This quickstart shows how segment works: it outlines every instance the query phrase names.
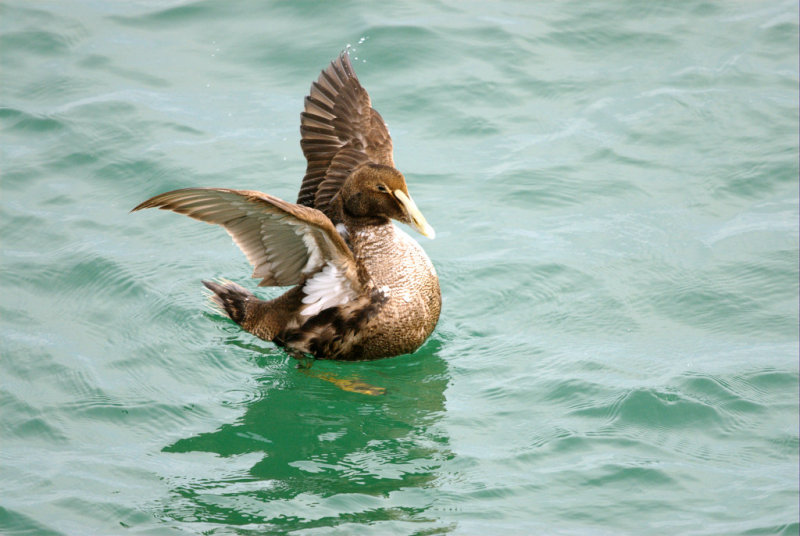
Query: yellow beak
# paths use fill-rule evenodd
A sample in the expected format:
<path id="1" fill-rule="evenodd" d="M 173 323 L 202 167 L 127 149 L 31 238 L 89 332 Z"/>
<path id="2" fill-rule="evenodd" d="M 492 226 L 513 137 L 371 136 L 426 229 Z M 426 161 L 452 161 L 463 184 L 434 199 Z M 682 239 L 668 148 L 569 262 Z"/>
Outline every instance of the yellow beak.
<path id="1" fill-rule="evenodd" d="M 431 239 L 435 239 L 435 230 L 429 225 L 424 217 L 417 207 L 414 201 L 401 190 L 397 189 L 393 193 L 401 204 L 410 218 L 413 226 L 423 235 Z"/>

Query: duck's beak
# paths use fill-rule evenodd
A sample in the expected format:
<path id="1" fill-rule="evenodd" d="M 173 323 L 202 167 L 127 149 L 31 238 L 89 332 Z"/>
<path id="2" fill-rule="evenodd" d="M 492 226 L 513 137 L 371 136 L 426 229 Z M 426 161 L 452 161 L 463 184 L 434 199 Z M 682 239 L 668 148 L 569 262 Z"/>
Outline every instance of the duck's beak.
<path id="1" fill-rule="evenodd" d="M 420 232 L 423 235 L 431 239 L 435 239 L 435 230 L 429 225 L 424 217 L 417 207 L 414 201 L 404 192 L 398 189 L 399 190 L 394 190 L 393 194 L 400 203 L 407 214 L 414 228 Z"/>

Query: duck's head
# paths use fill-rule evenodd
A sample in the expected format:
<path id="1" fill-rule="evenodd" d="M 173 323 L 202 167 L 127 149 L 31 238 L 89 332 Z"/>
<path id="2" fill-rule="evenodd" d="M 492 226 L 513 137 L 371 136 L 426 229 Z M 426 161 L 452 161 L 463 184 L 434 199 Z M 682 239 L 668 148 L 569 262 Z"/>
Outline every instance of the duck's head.
<path id="1" fill-rule="evenodd" d="M 435 235 L 435 231 L 427 222 L 408 192 L 407 186 L 403 175 L 396 169 L 389 166 L 369 163 L 360 167 L 347 178 L 340 192 L 344 210 L 350 215 L 357 218 L 378 219 L 390 218 L 410 225 L 426 237 L 433 239 Z"/>

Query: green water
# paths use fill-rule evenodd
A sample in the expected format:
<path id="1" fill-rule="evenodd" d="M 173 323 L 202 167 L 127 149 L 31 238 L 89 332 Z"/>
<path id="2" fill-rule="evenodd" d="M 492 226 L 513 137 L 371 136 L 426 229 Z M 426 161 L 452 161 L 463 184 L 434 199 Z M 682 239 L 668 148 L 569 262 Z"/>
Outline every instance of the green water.
<path id="1" fill-rule="evenodd" d="M 7 534 L 586 534 L 798 534 L 798 2 L 354 2 L 4 1 L 0 7 L 0 533 Z M 311 79 L 349 43 L 361 81 L 392 130 L 397 162 L 418 205 L 438 233 L 435 242 L 419 237 L 440 273 L 444 307 L 433 337 L 414 355 L 358 364 L 319 362 L 306 374 L 271 344 L 258 341 L 206 308 L 199 280 L 223 276 L 255 289 L 248 263 L 222 230 L 172 213 L 127 211 L 151 195 L 182 186 L 255 188 L 293 201 L 305 167 L 298 141 L 299 113 Z M 328 379 L 354 379 L 387 389 L 382 397 L 346 392 Z"/>

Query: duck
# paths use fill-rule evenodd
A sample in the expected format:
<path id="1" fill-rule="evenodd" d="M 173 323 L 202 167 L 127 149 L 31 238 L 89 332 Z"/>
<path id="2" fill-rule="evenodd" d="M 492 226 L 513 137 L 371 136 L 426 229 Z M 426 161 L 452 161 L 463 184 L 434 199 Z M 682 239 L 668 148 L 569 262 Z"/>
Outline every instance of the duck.
<path id="1" fill-rule="evenodd" d="M 213 303 L 225 315 L 255 337 L 272 342 L 299 360 L 325 359 L 351 361 L 372 360 L 413 353 L 429 338 L 439 319 L 442 304 L 438 275 L 431 261 L 418 242 L 393 223 L 404 223 L 432 240 L 436 235 L 411 196 L 404 176 L 395 166 L 390 132 L 355 73 L 347 51 L 343 52 L 313 81 L 301 115 L 301 148 L 308 164 L 295 204 L 259 191 L 200 187 L 179 189 L 157 195 L 136 206 L 132 212 L 148 208 L 166 209 L 224 228 L 254 268 L 252 277 L 260 279 L 258 286 L 293 287 L 272 300 L 260 299 L 247 289 L 229 280 L 202 281 Z"/>

